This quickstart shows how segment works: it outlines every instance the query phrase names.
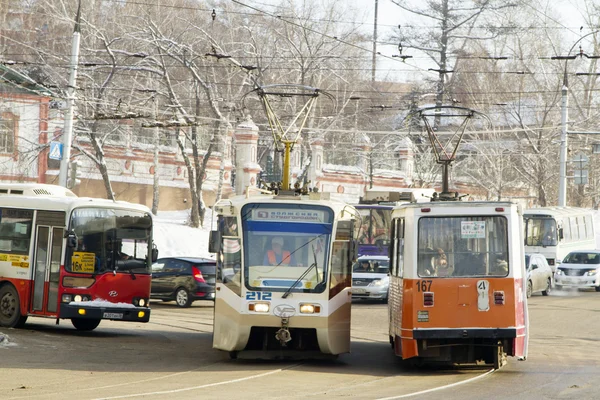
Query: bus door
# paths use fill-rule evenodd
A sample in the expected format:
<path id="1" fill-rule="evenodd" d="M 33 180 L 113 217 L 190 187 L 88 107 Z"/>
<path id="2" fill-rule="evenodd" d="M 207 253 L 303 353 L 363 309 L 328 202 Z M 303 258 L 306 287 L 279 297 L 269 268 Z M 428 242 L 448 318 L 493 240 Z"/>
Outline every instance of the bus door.
<path id="1" fill-rule="evenodd" d="M 36 231 L 33 258 L 33 283 L 32 298 L 30 312 L 37 314 L 56 314 L 58 305 L 58 291 L 60 272 L 61 259 L 63 247 L 65 212 L 58 212 L 38 211 L 36 220 L 35 233 Z"/>

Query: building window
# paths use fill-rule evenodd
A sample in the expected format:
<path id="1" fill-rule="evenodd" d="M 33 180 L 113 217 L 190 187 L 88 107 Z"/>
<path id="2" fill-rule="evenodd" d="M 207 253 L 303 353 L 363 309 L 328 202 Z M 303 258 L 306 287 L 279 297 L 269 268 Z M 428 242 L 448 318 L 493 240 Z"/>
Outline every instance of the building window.
<path id="1" fill-rule="evenodd" d="M 11 153 L 11 154 L 15 152 L 15 147 L 16 125 L 15 117 L 11 114 L 4 114 L 0 116 L 0 153 Z"/>

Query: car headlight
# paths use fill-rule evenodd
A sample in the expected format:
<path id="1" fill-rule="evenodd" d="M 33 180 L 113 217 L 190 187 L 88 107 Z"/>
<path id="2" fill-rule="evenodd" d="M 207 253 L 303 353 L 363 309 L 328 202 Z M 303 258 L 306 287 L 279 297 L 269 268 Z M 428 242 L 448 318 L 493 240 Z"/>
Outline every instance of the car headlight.
<path id="1" fill-rule="evenodd" d="M 593 276 L 597 274 L 598 270 L 596 269 L 592 270 L 590 270 L 584 273 L 584 276 Z"/>
<path id="2" fill-rule="evenodd" d="M 564 275 L 564 271 L 560 269 L 557 269 L 556 271 L 556 275 Z"/>
<path id="3" fill-rule="evenodd" d="M 380 279 L 378 280 L 373 281 L 368 285 L 371 286 L 384 286 L 386 282 L 382 279 Z"/>

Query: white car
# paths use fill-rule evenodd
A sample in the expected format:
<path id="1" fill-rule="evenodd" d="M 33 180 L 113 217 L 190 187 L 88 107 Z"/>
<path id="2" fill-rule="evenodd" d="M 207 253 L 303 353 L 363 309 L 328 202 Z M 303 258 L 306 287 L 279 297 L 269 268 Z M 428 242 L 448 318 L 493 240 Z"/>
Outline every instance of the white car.
<path id="1" fill-rule="evenodd" d="M 352 279 L 352 299 L 377 300 L 387 302 L 389 289 L 389 258 L 386 256 L 360 256 L 353 266 Z"/>
<path id="2" fill-rule="evenodd" d="M 553 274 L 551 269 L 547 262 L 546 258 L 542 255 L 537 253 L 529 253 L 525 255 L 525 260 L 527 271 L 527 297 L 530 297 L 534 293 L 541 292 L 543 296 L 547 296 L 550 292 L 553 286 Z"/>
<path id="3" fill-rule="evenodd" d="M 555 280 L 556 288 L 559 289 L 562 287 L 581 288 L 595 288 L 596 291 L 600 291 L 600 250 L 591 250 L 587 251 L 574 251 L 568 254 L 557 268 L 555 275 Z"/>

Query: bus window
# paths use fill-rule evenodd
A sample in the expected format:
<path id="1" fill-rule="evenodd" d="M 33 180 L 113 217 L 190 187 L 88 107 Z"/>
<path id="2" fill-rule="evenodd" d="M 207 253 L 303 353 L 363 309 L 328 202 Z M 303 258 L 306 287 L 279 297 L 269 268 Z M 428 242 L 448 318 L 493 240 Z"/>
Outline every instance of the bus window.
<path id="1" fill-rule="evenodd" d="M 2 208 L 0 211 L 0 252 L 6 253 L 27 255 L 29 252 L 33 214 L 33 210 L 24 210 L 18 209 Z"/>
<path id="2" fill-rule="evenodd" d="M 508 244 L 507 218 L 494 216 L 469 217 L 465 216 L 456 217 L 424 217 L 419 220 L 418 229 L 418 275 L 422 277 L 442 277 L 457 276 L 461 277 L 480 276 L 507 276 L 509 267 L 507 254 Z"/>

